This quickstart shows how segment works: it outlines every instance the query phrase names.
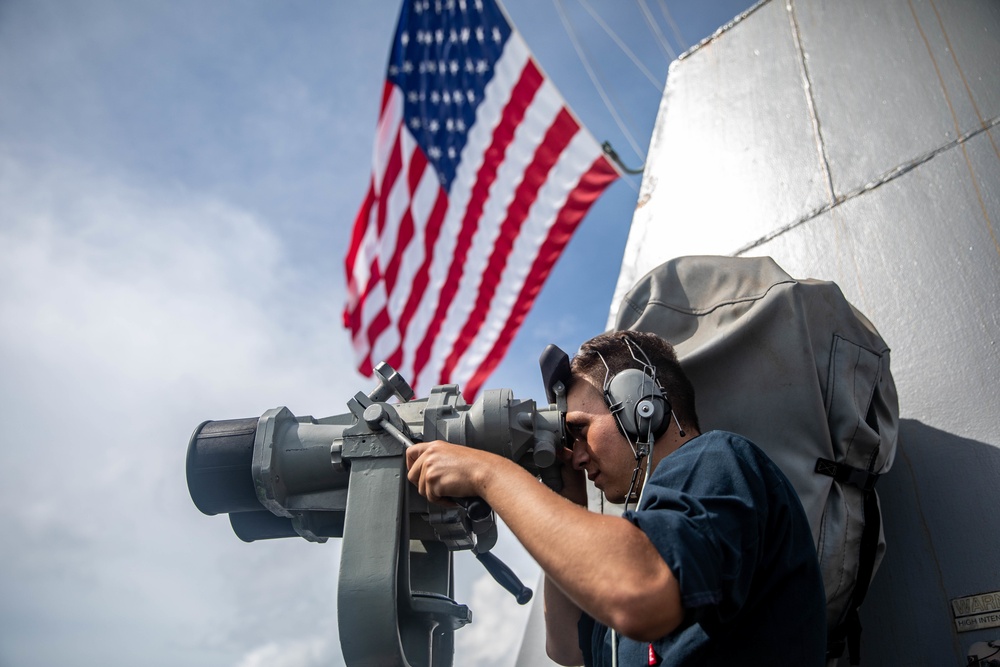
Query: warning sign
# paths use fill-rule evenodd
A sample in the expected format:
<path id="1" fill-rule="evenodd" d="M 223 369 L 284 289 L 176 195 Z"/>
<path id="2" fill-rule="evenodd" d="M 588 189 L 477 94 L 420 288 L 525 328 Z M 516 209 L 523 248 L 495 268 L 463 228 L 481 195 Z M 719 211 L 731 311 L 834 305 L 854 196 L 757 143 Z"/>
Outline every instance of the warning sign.
<path id="1" fill-rule="evenodd" d="M 965 632 L 987 628 L 1000 627 L 1000 591 L 996 591 L 951 600 L 957 632 Z"/>

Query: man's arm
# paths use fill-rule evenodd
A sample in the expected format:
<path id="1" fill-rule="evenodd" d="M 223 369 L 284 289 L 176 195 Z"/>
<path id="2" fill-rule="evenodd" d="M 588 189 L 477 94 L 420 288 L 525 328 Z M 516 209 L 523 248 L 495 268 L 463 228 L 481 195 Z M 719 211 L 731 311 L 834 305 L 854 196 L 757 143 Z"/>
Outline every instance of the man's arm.
<path id="1" fill-rule="evenodd" d="M 544 614 L 546 626 L 546 652 L 550 659 L 561 665 L 568 666 L 584 665 L 584 658 L 579 641 L 578 625 L 583 612 L 558 586 L 549 576 L 545 574 L 543 583 L 544 591 Z M 560 469 L 563 483 L 560 495 L 586 509 L 588 503 L 585 474 L 580 470 L 574 470 L 572 463 L 572 451 L 565 447 L 556 451 L 561 463 Z"/>
<path id="2" fill-rule="evenodd" d="M 582 665 L 584 661 L 578 638 L 577 626 L 582 614 L 581 610 L 556 584 L 549 576 L 544 576 L 544 610 L 546 629 L 546 652 L 549 658 L 558 664 L 566 666 Z"/>
<path id="3" fill-rule="evenodd" d="M 625 519 L 593 513 L 552 491 L 512 461 L 481 451 L 437 441 L 417 445 L 407 450 L 408 477 L 431 502 L 445 502 L 450 497 L 480 496 L 491 505 L 567 600 L 600 622 L 635 640 L 651 641 L 669 633 L 679 625 L 683 617 L 678 584 L 671 571 L 644 533 Z M 578 617 L 572 621 L 573 635 Z"/>

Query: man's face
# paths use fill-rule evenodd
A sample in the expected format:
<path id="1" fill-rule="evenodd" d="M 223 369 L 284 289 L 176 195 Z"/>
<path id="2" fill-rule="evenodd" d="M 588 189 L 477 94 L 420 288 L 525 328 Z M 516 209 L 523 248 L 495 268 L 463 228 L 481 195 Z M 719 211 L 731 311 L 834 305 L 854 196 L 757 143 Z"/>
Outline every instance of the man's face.
<path id="1" fill-rule="evenodd" d="M 586 471 L 588 477 L 606 496 L 610 502 L 619 503 L 625 502 L 635 465 L 635 458 L 630 445 L 618 429 L 616 422 L 604 402 L 600 388 L 589 380 L 576 382 L 567 395 L 566 425 L 573 440 L 573 468 Z"/>

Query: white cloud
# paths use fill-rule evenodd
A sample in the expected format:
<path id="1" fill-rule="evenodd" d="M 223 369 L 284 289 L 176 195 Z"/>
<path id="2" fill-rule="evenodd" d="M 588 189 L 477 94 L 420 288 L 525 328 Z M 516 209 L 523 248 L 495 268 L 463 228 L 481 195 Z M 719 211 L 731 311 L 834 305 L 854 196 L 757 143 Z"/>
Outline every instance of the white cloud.
<path id="1" fill-rule="evenodd" d="M 0 559 L 0 664 L 150 664 L 151 653 L 163 664 L 303 667 L 341 663 L 336 618 L 337 539 L 320 546 L 296 539 L 243 544 L 233 535 L 225 518 L 199 515 L 187 493 L 183 468 L 186 439 L 203 419 L 256 416 L 268 408 L 286 404 L 297 414 L 327 415 L 345 411 L 345 400 L 370 383 L 341 363 L 351 355 L 336 318 L 339 295 L 320 293 L 299 274 L 289 240 L 275 235 L 266 222 L 225 201 L 108 174 L 97 175 L 73 163 L 7 158 L 0 161 L 0 242 L 5 258 L 0 267 L 0 412 L 7 435 L 0 462 L 9 479 L 0 489 Z M 512 665 L 527 614 L 468 554 L 456 554 L 458 598 L 472 608 L 476 621 L 456 634 L 456 665 Z M 519 572 L 538 569 L 501 525 L 502 553 Z M 70 658 L 63 650 L 85 643 L 88 648 Z"/>
<path id="2" fill-rule="evenodd" d="M 238 663 L 237 667 L 324 667 L 330 664 L 335 651 L 329 639 L 324 637 L 316 637 L 284 642 L 270 642 L 251 651 Z"/>
<path id="3" fill-rule="evenodd" d="M 506 667 L 513 664 L 519 649 L 530 606 L 516 606 L 508 592 L 497 584 L 489 574 L 485 573 L 473 583 L 471 600 L 469 606 L 473 611 L 473 623 L 456 632 L 456 655 L 461 656 L 461 663 L 478 667 Z"/>
<path id="4" fill-rule="evenodd" d="M 335 565 L 339 545 L 317 546 L 298 540 L 244 545 L 232 534 L 225 519 L 200 516 L 187 496 L 183 465 L 186 442 L 194 426 L 204 419 L 254 416 L 275 405 L 287 405 L 298 414 L 342 413 L 345 399 L 369 382 L 339 364 L 348 345 L 335 322 L 336 294 L 305 293 L 288 245 L 262 221 L 230 204 L 188 192 L 92 173 L 78 165 L 7 158 L 0 162 L 0 245 L 5 255 L 0 267 L 0 413 L 6 427 L 0 462 L 6 481 L 0 488 L 0 561 L 0 664 L 216 664 L 234 661 L 266 637 L 282 645 L 312 628 L 336 639 Z"/>

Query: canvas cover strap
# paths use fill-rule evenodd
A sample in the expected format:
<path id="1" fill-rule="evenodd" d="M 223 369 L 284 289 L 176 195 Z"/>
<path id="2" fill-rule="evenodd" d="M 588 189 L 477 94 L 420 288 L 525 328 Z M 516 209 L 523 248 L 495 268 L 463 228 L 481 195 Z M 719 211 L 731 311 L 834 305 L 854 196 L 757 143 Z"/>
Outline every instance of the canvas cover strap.
<path id="1" fill-rule="evenodd" d="M 842 484 L 849 484 L 865 491 L 872 490 L 881 475 L 842 463 L 818 458 L 815 468 L 816 473 L 832 477 Z"/>

